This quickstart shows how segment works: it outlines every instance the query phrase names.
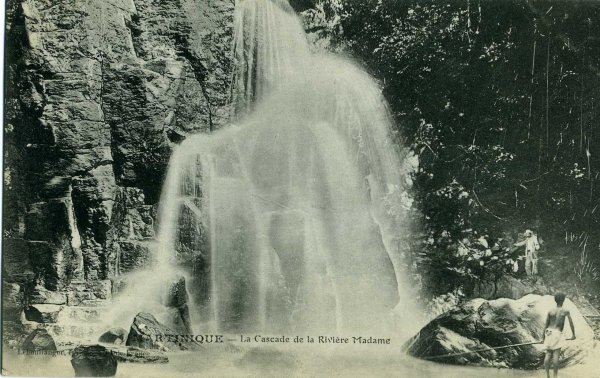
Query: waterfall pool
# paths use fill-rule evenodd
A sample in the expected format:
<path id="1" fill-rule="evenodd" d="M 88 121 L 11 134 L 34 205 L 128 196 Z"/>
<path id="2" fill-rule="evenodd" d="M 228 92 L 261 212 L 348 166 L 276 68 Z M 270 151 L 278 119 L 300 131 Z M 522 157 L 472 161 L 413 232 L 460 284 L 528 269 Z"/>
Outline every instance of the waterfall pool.
<path id="1" fill-rule="evenodd" d="M 149 364 L 119 363 L 116 377 L 283 377 L 385 377 L 436 378 L 441 376 L 462 378 L 529 377 L 544 377 L 544 370 L 526 371 L 519 370 L 446 365 L 417 359 L 392 350 L 374 346 L 368 347 L 308 345 L 290 345 L 286 348 L 275 348 L 255 347 L 244 349 L 242 353 L 233 349 L 226 351 L 208 348 L 201 352 L 185 352 L 169 354 L 169 364 Z M 68 356 L 51 357 L 18 355 L 11 351 L 6 354 L 4 374 L 38 376 L 72 376 L 73 372 Z M 589 378 L 600 377 L 600 368 L 593 362 L 600 356 L 597 346 L 587 364 L 564 368 L 559 373 L 560 378 Z"/>

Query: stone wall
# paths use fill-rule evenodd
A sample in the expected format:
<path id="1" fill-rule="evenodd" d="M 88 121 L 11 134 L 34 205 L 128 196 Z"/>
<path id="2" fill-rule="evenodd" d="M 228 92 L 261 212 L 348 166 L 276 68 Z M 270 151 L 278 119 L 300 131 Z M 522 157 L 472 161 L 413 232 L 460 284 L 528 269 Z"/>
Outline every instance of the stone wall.
<path id="1" fill-rule="evenodd" d="M 155 230 L 156 207 L 172 148 L 190 133 L 208 132 L 224 125 L 229 117 L 228 107 L 234 2 L 227 0 L 8 0 L 7 5 L 6 109 L 5 136 L 4 275 L 13 315 L 19 314 L 18 307 L 40 304 L 66 305 L 105 299 L 113 278 L 148 264 Z"/>

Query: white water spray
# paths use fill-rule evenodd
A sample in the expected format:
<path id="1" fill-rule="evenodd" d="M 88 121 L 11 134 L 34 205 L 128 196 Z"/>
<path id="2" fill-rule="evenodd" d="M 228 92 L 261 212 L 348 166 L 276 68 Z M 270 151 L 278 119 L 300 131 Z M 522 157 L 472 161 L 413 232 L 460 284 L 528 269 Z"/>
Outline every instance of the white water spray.
<path id="1" fill-rule="evenodd" d="M 236 6 L 234 49 L 236 67 L 232 81 L 232 98 L 238 122 L 210 135 L 199 134 L 187 139 L 173 152 L 161 199 L 156 271 L 169 279 L 178 274 L 185 275 L 192 305 L 192 320 L 198 329 L 226 332 L 259 331 L 264 332 L 301 331 L 342 333 L 352 331 L 379 333 L 388 331 L 392 325 L 391 312 L 407 291 L 398 259 L 397 246 L 409 230 L 404 212 L 405 174 L 384 101 L 376 82 L 343 58 L 310 54 L 301 24 L 285 0 L 242 0 Z M 154 275 L 153 285 L 165 281 Z"/>

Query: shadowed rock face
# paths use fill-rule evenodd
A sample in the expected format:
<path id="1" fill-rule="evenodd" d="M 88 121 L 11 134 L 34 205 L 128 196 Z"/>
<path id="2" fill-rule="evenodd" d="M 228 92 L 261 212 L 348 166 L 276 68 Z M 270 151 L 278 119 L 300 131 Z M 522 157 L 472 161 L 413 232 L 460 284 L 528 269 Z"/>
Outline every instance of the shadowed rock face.
<path id="1" fill-rule="evenodd" d="M 517 300 L 503 298 L 495 300 L 474 299 L 457 308 L 443 314 L 432 321 L 406 344 L 408 353 L 413 356 L 427 359 L 431 357 L 479 350 L 507 345 L 541 341 L 547 313 L 551 309 L 556 306 L 552 296 L 541 296 L 532 294 Z M 524 346 L 432 359 L 434 361 L 453 364 L 528 369 L 538 368 L 542 365 L 544 353 L 542 344 Z M 566 365 L 576 364 L 583 361 L 593 342 L 594 333 L 574 304 L 567 299 L 564 306 L 572 314 L 578 340 L 565 342 L 561 364 Z M 564 333 L 566 338 L 571 337 L 570 327 L 566 323 Z"/>
<path id="2" fill-rule="evenodd" d="M 228 0 L 181 0 L 162 2 L 147 0 L 85 1 L 59 0 L 49 3 L 39 0 L 8 0 L 7 5 L 7 43 L 6 74 L 7 90 L 6 101 L 6 206 L 4 214 L 6 234 L 5 282 L 18 284 L 15 294 L 26 298 L 40 296 L 27 288 L 36 287 L 65 295 L 74 280 L 104 280 L 148 265 L 157 200 L 172 147 L 192 132 L 205 132 L 223 125 L 229 116 L 228 105 L 233 17 L 233 3 Z"/>

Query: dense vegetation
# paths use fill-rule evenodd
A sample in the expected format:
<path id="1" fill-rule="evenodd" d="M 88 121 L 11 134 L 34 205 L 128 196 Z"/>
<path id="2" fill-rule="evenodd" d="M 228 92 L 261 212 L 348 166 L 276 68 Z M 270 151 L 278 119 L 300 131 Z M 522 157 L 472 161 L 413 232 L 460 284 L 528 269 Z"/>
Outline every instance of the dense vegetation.
<path id="1" fill-rule="evenodd" d="M 527 228 L 535 230 L 542 241 L 542 273 L 578 287 L 590 290 L 598 287 L 600 271 L 600 130 L 598 126 L 600 106 L 600 3 L 592 2 L 506 0 L 465 0 L 452 2 L 387 0 L 324 0 L 318 6 L 327 27 L 317 31 L 328 35 L 334 49 L 345 51 L 362 63 L 381 83 L 392 112 L 407 143 L 419 158 L 419 168 L 415 175 L 415 194 L 426 233 L 417 236 L 418 266 L 425 288 L 432 294 L 444 293 L 461 285 L 465 278 L 512 273 L 512 259 L 521 253 L 509 250 L 517 236 Z"/>

